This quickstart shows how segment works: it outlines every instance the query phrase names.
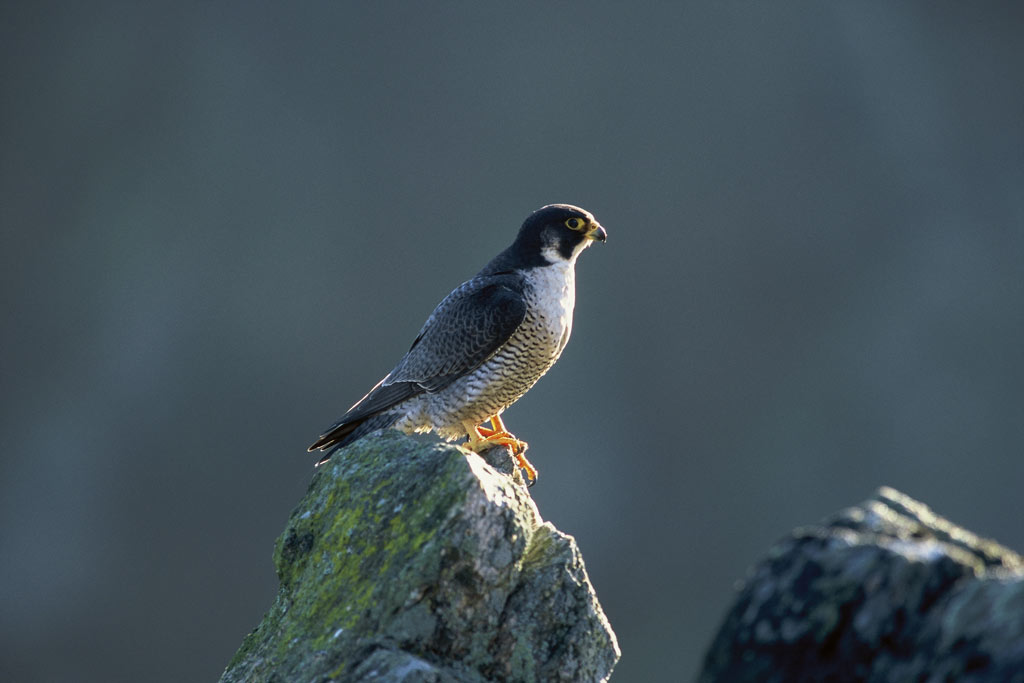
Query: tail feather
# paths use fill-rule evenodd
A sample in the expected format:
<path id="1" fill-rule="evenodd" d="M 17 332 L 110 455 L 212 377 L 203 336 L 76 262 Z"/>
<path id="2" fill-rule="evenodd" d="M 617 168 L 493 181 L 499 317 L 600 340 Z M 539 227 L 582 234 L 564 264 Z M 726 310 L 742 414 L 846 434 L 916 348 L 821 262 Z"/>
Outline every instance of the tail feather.
<path id="1" fill-rule="evenodd" d="M 397 421 L 399 416 L 393 413 L 378 413 L 355 421 L 338 424 L 334 426 L 308 447 L 308 452 L 324 451 L 323 457 L 315 464 L 319 466 L 328 461 L 335 451 L 376 430 L 393 426 Z"/>

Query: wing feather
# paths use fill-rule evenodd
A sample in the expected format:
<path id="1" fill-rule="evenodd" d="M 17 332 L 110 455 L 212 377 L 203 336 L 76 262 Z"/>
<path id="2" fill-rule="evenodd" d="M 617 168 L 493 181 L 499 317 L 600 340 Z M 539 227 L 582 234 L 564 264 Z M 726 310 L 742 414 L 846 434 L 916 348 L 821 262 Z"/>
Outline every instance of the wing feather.
<path id="1" fill-rule="evenodd" d="M 437 306 L 426 322 L 409 350 L 390 373 L 359 401 L 313 445 L 330 441 L 331 436 L 345 431 L 348 425 L 385 411 L 402 402 L 424 392 L 436 392 L 446 387 L 458 378 L 476 369 L 499 350 L 522 323 L 526 314 L 522 276 L 507 272 L 473 278 L 456 289 Z"/>
<path id="2" fill-rule="evenodd" d="M 434 392 L 444 388 L 457 378 L 477 368 L 502 347 L 525 319 L 526 305 L 523 295 L 521 278 L 513 273 L 472 279 L 458 288 L 442 301 L 427 321 L 410 350 L 383 382 L 382 387 L 405 382 L 414 382 L 427 391 Z"/>

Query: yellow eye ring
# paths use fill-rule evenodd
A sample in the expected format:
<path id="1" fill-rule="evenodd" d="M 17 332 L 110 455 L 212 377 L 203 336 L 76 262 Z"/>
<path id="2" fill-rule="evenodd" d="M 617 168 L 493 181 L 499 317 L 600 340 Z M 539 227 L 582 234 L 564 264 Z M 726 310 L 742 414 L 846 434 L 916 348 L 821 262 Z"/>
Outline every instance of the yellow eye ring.
<path id="1" fill-rule="evenodd" d="M 565 225 L 572 230 L 577 231 L 581 230 L 585 225 L 585 221 L 578 217 L 573 217 L 565 220 Z"/>

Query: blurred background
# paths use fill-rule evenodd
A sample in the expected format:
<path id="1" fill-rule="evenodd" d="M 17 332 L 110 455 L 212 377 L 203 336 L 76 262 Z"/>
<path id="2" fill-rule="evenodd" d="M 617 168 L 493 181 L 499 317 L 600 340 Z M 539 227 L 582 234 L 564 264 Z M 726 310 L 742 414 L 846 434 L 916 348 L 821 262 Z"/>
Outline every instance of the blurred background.
<path id="1" fill-rule="evenodd" d="M 7 2 L 0 11 L 0 282 L 2 323 L 0 449 L 0 679 L 7 681 L 213 681 L 275 597 L 272 545 L 314 473 L 306 445 L 393 366 L 438 300 L 508 244 L 529 212 L 548 202 L 571 202 L 593 211 L 611 236 L 579 260 L 575 334 L 558 366 L 505 415 L 542 474 L 533 494 L 544 517 L 575 537 L 623 651 L 615 681 L 673 681 L 691 678 L 745 571 L 779 538 L 891 484 L 982 535 L 1024 551 L 1020 490 L 1024 475 L 1024 10 L 1019 3 L 918 3 L 514 3 L 83 3 Z"/>

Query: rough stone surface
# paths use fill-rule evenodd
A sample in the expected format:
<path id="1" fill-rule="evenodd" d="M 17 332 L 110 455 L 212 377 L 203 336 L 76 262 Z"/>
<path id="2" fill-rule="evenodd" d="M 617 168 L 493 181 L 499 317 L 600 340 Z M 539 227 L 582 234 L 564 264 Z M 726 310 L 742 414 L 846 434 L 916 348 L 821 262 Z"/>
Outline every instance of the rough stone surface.
<path id="1" fill-rule="evenodd" d="M 276 600 L 257 628 L 248 635 L 223 674 L 222 681 L 386 681 L 464 683 L 487 681 L 606 681 L 620 654 L 616 640 L 593 591 L 574 540 L 543 521 L 526 489 L 464 449 L 423 437 L 410 437 L 391 431 L 365 438 L 340 451 L 315 474 L 309 490 L 276 543 L 274 559 L 281 585 Z"/>
<path id="2" fill-rule="evenodd" d="M 1024 560 L 1014 552 L 976 536 L 935 515 L 926 506 L 894 490 L 884 487 L 871 499 L 816 526 L 798 529 L 777 545 L 751 571 L 708 652 L 699 678 L 701 682 L 847 681 L 898 682 L 911 681 L 1024 682 Z"/>

